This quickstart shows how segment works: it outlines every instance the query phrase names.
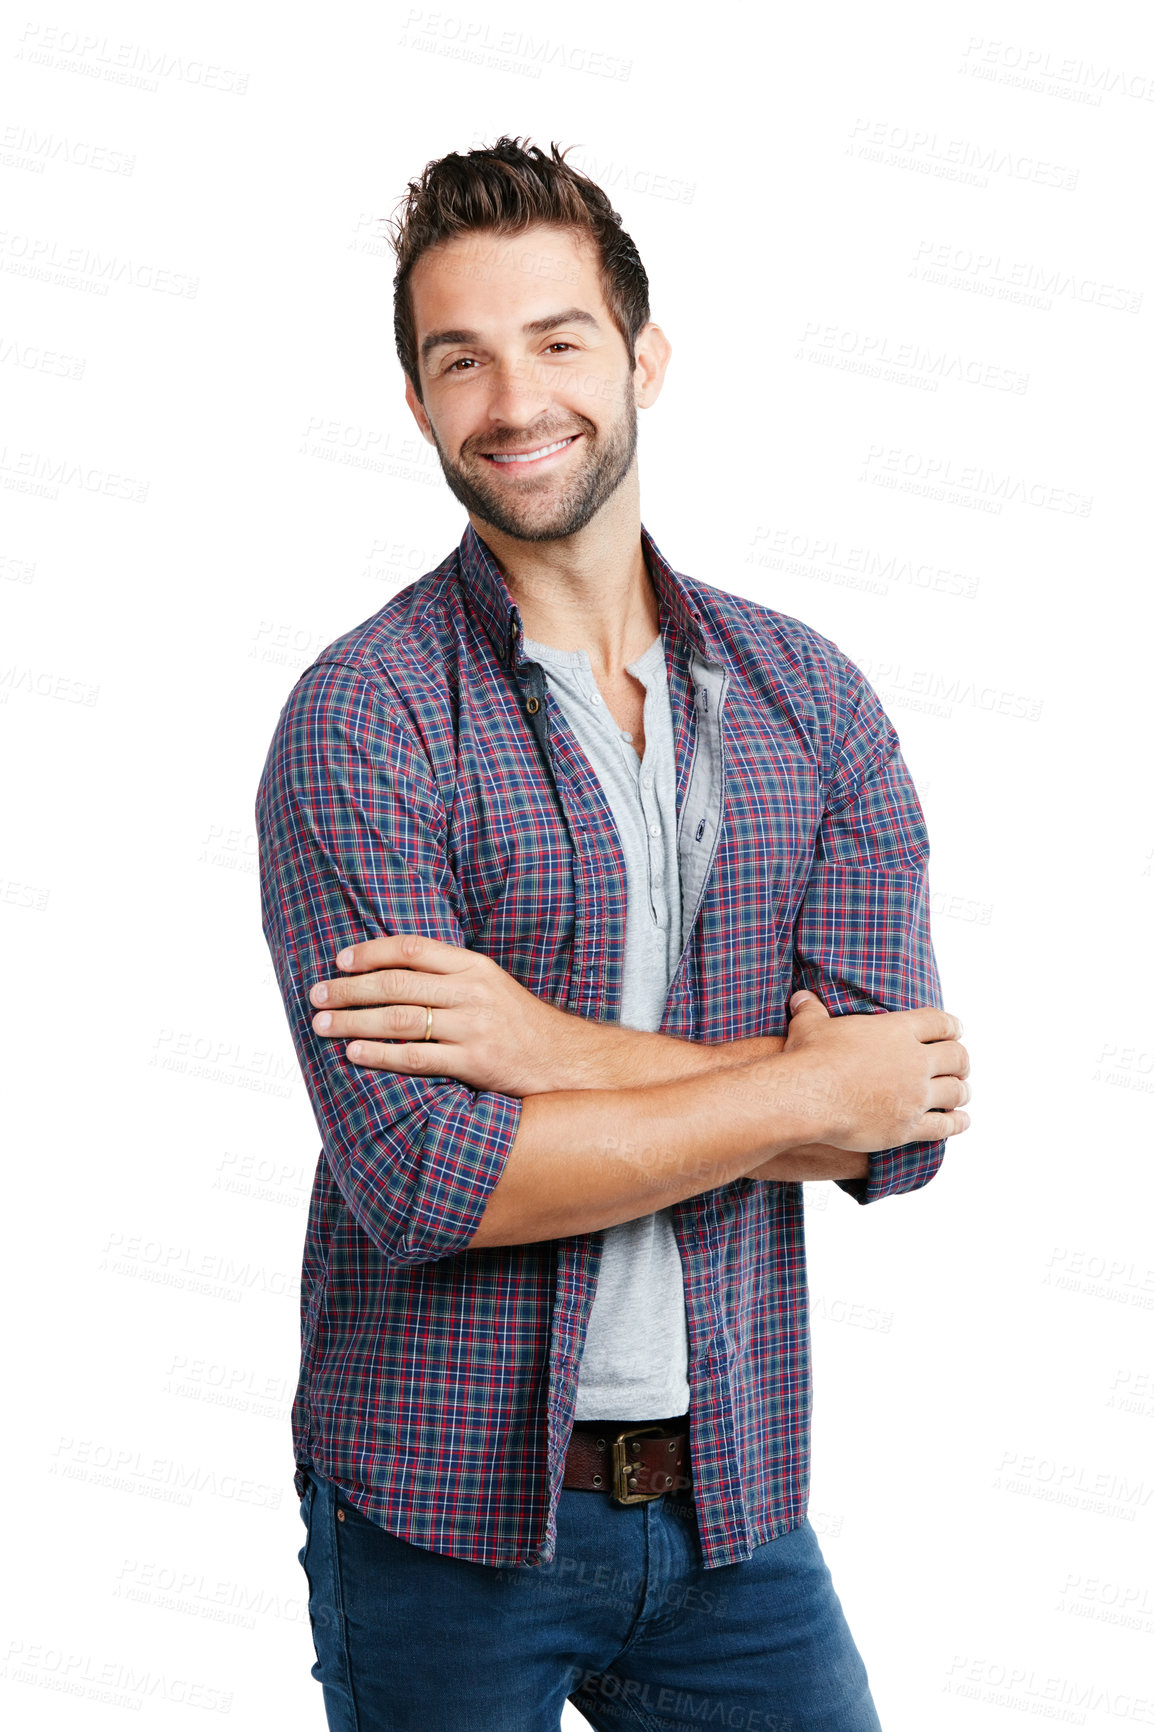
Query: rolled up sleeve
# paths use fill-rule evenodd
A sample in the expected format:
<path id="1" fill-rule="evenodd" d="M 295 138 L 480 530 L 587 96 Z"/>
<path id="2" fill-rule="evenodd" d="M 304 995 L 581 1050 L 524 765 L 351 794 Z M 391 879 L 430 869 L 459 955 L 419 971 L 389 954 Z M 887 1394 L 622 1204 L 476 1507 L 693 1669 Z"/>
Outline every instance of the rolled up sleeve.
<path id="1" fill-rule="evenodd" d="M 432 1262 L 464 1249 L 477 1229 L 519 1126 L 522 1102 L 498 1093 L 472 1090 L 453 1078 L 402 1075 L 359 1068 L 345 1056 L 345 1041 L 313 1033 L 309 989 L 336 974 L 335 956 L 345 945 L 384 935 L 415 933 L 463 946 L 457 886 L 449 864 L 445 808 L 430 764 L 385 684 L 373 672 L 341 663 L 321 663 L 303 674 L 281 714 L 259 785 L 256 807 L 263 925 L 298 1058 L 335 1183 L 358 1224 L 391 1264 Z"/>
<path id="2" fill-rule="evenodd" d="M 813 990 L 833 1015 L 942 1006 L 942 992 L 931 940 L 927 874 L 929 847 L 923 814 L 893 726 L 861 670 L 838 652 L 843 671 L 841 728 L 811 872 L 795 924 L 793 990 Z M 861 1204 L 922 1187 L 936 1173 L 944 1157 L 945 1139 L 870 1152 L 867 1177 L 835 1181 Z"/>

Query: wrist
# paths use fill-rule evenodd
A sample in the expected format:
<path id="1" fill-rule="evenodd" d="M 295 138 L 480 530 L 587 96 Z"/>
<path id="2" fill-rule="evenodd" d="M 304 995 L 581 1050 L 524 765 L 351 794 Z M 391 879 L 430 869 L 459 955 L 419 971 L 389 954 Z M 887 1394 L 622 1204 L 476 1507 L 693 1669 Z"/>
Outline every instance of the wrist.
<path id="1" fill-rule="evenodd" d="M 777 1038 L 777 1050 L 734 1065 L 718 1081 L 721 1092 L 731 1101 L 738 1101 L 757 1114 L 768 1130 L 758 1159 L 772 1159 L 798 1147 L 829 1143 L 836 1131 L 829 1110 L 829 1094 L 811 1068 L 794 1052 L 784 1052 L 785 1040 Z"/>
<path id="2" fill-rule="evenodd" d="M 714 1046 L 695 1045 L 692 1050 L 701 1056 L 701 1069 L 727 1069 L 744 1066 L 774 1058 L 781 1053 L 786 1043 L 785 1036 L 752 1036 Z"/>
<path id="3" fill-rule="evenodd" d="M 548 1051 L 542 1058 L 549 1077 L 540 1092 L 618 1088 L 631 1085 L 637 1079 L 624 1074 L 625 1041 L 621 1038 L 631 1033 L 616 1024 L 593 1021 L 567 1011 L 558 1011 L 558 1025 L 548 1031 Z"/>

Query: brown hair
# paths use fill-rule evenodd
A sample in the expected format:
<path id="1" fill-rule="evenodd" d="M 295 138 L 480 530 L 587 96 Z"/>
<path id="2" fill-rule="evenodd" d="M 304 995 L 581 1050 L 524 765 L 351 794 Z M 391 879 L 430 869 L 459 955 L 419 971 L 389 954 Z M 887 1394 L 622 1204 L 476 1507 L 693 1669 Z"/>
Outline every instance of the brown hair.
<path id="1" fill-rule="evenodd" d="M 552 144 L 550 156 L 528 141 L 502 136 L 492 146 L 449 155 L 428 163 L 419 180 L 410 182 L 391 224 L 390 240 L 399 264 L 394 279 L 394 326 L 398 357 L 422 402 L 410 284 L 414 263 L 428 248 L 472 230 L 511 235 L 540 222 L 562 226 L 585 236 L 598 250 L 601 291 L 633 366 L 635 339 L 649 318 L 648 280 L 635 245 L 602 188 L 564 161 L 565 153 Z"/>

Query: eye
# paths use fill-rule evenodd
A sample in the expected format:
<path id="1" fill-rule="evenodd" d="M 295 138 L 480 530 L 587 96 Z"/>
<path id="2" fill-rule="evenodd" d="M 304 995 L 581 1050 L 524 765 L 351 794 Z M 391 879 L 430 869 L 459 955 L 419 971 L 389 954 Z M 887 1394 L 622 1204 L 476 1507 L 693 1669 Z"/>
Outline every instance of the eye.
<path id="1" fill-rule="evenodd" d="M 546 347 L 548 348 L 575 348 L 576 346 L 563 340 L 558 340 Z"/>
<path id="2" fill-rule="evenodd" d="M 472 357 L 462 357 L 450 364 L 444 369 L 445 373 L 452 373 L 459 365 L 466 364 L 471 366 L 476 364 Z"/>

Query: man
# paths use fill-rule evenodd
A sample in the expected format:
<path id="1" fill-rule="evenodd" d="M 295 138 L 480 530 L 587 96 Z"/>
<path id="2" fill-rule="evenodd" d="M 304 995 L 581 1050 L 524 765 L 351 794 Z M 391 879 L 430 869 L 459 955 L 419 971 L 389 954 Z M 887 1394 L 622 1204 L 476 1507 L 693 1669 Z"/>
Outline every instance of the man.
<path id="1" fill-rule="evenodd" d="M 920 1187 L 938 1170 L 947 1137 L 966 1129 L 969 1058 L 941 996 L 928 930 L 925 825 L 894 731 L 869 684 L 833 643 L 799 621 L 673 571 L 640 521 L 635 412 L 657 400 L 671 347 L 649 315 L 646 273 L 603 192 L 552 154 L 503 137 L 492 149 L 445 157 L 412 184 L 396 232 L 395 327 L 410 408 L 470 519 L 459 548 L 307 668 L 281 714 L 257 797 L 264 926 L 324 1144 L 310 1208 L 302 1284 L 302 1366 L 293 1426 L 315 1647 L 330 1727 L 556 1731 L 567 1697 L 595 1727 L 702 1725 L 859 1732 L 879 1726 L 865 1674 L 807 1516 L 810 1391 L 801 1180 L 830 1177 L 862 1203 Z"/>

